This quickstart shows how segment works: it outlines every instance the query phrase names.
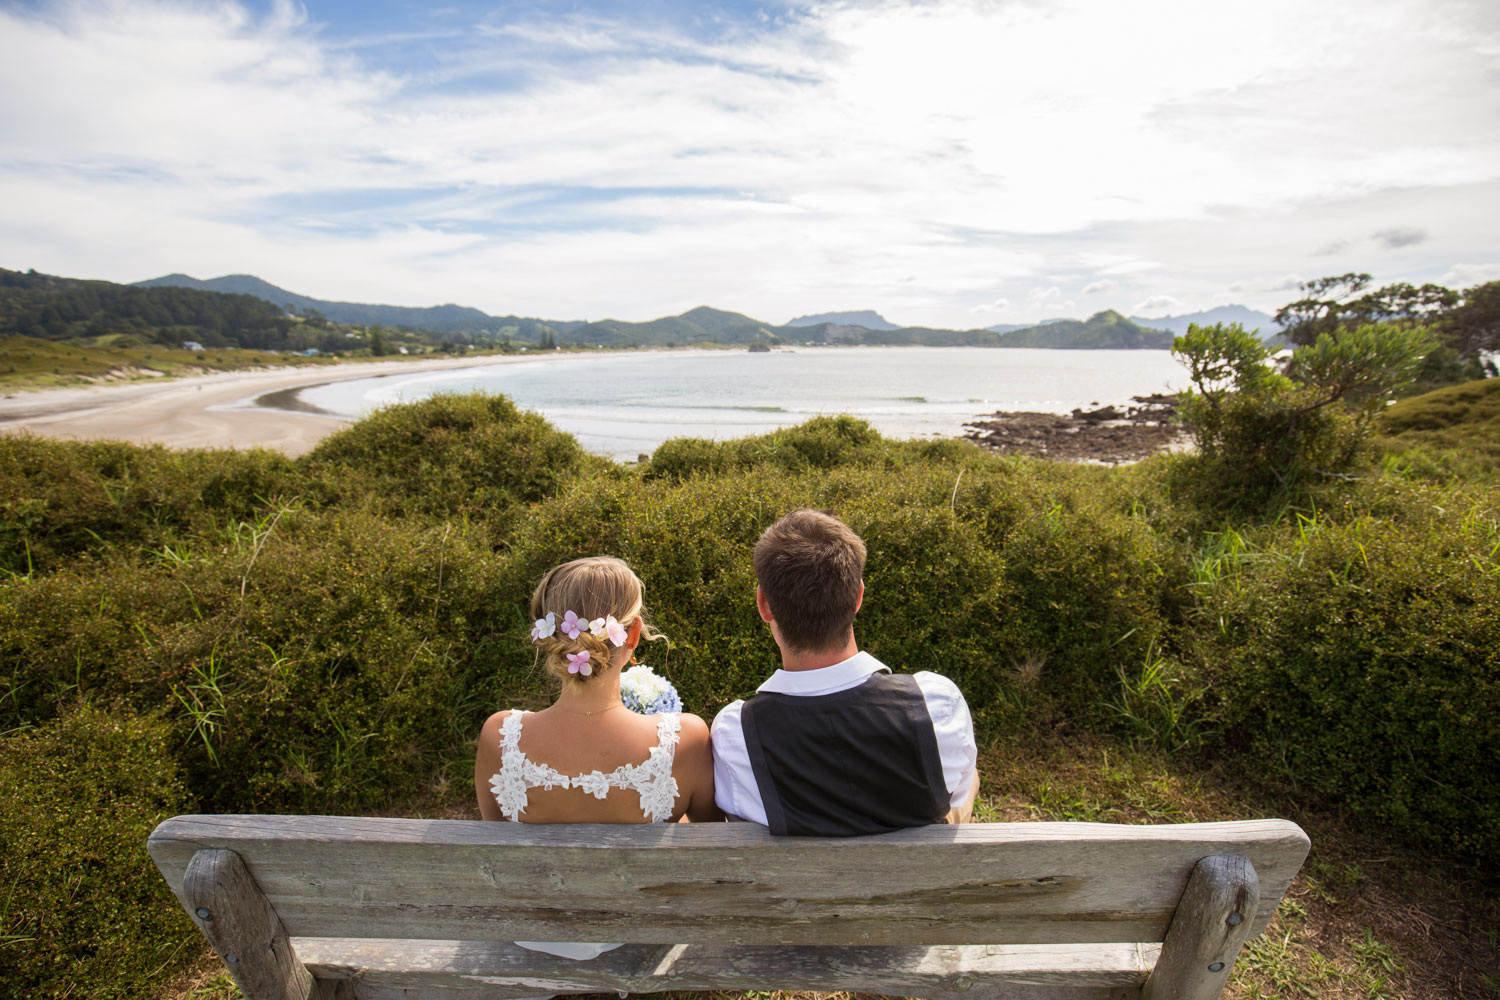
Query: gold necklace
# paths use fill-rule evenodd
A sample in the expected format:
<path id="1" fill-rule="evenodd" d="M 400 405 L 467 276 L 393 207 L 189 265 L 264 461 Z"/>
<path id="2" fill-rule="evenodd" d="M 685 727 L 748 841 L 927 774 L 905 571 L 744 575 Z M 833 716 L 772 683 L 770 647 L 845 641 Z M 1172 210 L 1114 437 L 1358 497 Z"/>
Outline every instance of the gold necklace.
<path id="1" fill-rule="evenodd" d="M 594 715 L 603 713 L 618 707 L 623 707 L 623 702 L 620 702 L 601 709 L 590 711 L 586 711 L 579 713 L 586 717 L 590 717 Z"/>

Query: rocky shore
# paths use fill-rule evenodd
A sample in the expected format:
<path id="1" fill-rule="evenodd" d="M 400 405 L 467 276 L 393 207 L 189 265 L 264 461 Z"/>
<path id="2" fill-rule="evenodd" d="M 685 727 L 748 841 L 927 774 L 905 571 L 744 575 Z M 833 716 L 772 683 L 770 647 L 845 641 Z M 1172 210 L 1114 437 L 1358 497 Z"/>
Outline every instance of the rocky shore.
<path id="1" fill-rule="evenodd" d="M 1137 461 L 1159 451 L 1184 449 L 1191 439 L 1181 425 L 1174 422 L 1177 401 L 1173 395 L 1158 394 L 1133 397 L 1133 405 L 1122 410 L 1112 405 L 1093 410 L 1074 409 L 1070 415 L 1032 412 L 998 412 L 967 423 L 965 437 L 987 448 L 1005 454 L 1018 454 L 1064 461 L 1119 464 Z"/>

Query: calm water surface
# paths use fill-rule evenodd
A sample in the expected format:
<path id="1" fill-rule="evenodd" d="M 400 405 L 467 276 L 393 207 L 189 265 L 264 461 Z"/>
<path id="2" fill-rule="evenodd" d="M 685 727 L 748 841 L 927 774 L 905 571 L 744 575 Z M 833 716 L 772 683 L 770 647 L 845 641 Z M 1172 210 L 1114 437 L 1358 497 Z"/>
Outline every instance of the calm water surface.
<path id="1" fill-rule="evenodd" d="M 556 426 L 575 435 L 587 450 L 630 460 L 672 437 L 690 436 L 723 439 L 763 433 L 820 415 L 847 413 L 866 419 L 887 437 L 959 436 L 966 422 L 999 409 L 1066 413 L 1076 407 L 1127 403 L 1132 395 L 1178 390 L 1187 384 L 1186 372 L 1166 351 L 1083 351 L 964 348 L 800 348 L 760 354 L 738 351 L 556 356 L 520 362 L 438 372 L 400 374 L 332 382 L 304 389 L 279 404 L 311 406 L 340 416 L 359 417 L 382 405 L 421 399 L 437 393 L 481 391 L 507 395 L 521 407 L 539 411 Z"/>

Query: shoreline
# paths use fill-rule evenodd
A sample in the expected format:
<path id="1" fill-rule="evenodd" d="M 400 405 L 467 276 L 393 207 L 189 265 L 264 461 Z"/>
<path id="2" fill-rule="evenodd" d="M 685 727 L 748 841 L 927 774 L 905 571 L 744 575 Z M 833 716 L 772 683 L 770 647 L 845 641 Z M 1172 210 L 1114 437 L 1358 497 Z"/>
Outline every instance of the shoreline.
<path id="1" fill-rule="evenodd" d="M 325 437 L 354 421 L 292 400 L 300 390 L 335 381 L 510 364 L 556 361 L 573 357 L 598 357 L 647 353 L 639 350 L 443 358 L 426 360 L 356 362 L 334 367 L 272 369 L 218 373 L 146 382 L 44 389 L 0 397 L 0 433 L 28 432 L 71 440 L 112 440 L 174 448 L 271 448 L 294 458 L 311 450 Z M 290 406 L 257 402 L 270 394 L 291 402 Z"/>
<path id="2" fill-rule="evenodd" d="M 301 391 L 330 383 L 517 364 L 652 354 L 675 355 L 701 353 L 696 348 L 655 350 L 639 349 L 353 362 L 336 366 L 288 367 L 80 387 L 57 387 L 0 397 L 0 433 L 30 433 L 72 440 L 112 440 L 174 448 L 269 448 L 294 458 L 311 451 L 322 439 L 353 423 L 355 419 L 298 399 Z M 1158 451 L 1182 449 L 1184 434 L 1172 423 L 1168 396 L 1134 397 L 1139 406 L 1059 413 L 1004 411 L 969 417 L 950 435 L 1002 454 L 1019 454 L 1063 461 L 1119 464 L 1138 460 Z"/>

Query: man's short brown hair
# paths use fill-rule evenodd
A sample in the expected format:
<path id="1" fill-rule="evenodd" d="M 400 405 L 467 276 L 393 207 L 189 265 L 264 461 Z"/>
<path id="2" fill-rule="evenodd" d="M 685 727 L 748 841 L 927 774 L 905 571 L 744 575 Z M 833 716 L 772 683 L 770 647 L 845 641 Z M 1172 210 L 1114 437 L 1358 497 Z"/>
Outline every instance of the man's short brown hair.
<path id="1" fill-rule="evenodd" d="M 866 547 L 858 535 L 830 512 L 801 508 L 786 515 L 764 531 L 755 545 L 753 563 L 759 586 L 768 603 L 783 642 L 796 651 L 819 652 L 841 645 L 850 631 L 859 604 Z"/>

